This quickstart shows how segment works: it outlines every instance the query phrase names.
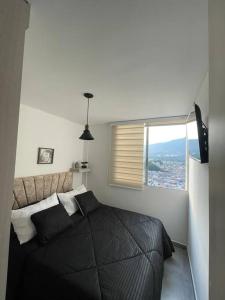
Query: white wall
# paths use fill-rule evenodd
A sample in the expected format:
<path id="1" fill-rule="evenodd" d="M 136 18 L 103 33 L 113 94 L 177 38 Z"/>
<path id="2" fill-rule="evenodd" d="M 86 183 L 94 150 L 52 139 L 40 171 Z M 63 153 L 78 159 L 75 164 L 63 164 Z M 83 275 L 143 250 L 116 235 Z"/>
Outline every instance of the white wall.
<path id="1" fill-rule="evenodd" d="M 110 139 L 111 137 L 109 125 L 97 125 L 91 127 L 91 131 L 95 138 L 95 140 L 89 144 L 89 160 L 92 171 L 89 177 L 89 188 L 93 189 L 100 201 L 106 204 L 149 215 L 159 218 L 163 221 L 166 229 L 173 240 L 186 245 L 187 239 L 187 228 L 188 196 L 187 192 L 167 189 L 146 187 L 143 191 L 121 188 L 109 186 L 108 181 L 108 171 L 110 156 Z"/>
<path id="2" fill-rule="evenodd" d="M 9 238 L 11 211 L 13 202 L 12 191 L 15 163 L 16 143 L 20 97 L 21 83 L 23 59 L 25 31 L 28 25 L 29 15 L 29 10 L 30 6 L 25 1 L 17 0 L 9 0 L 5 1 L 0 1 L 0 189 L 1 193 L 0 206 L 0 300 L 4 300 L 7 274 Z"/>
<path id="3" fill-rule="evenodd" d="M 197 300 L 207 300 L 209 292 L 209 171 L 208 164 L 202 164 L 190 158 L 189 163 L 189 209 L 188 242 L 188 251 L 192 272 L 193 281 Z M 207 125 L 208 117 L 209 95 L 208 73 L 200 89 L 198 97 L 196 101 L 200 106 L 202 113 L 203 120 Z"/>
<path id="4" fill-rule="evenodd" d="M 195 288 L 196 296 L 197 300 L 207 300 L 208 298 L 209 286 L 208 281 L 209 283 L 209 186 L 208 165 L 202 165 L 194 159 L 189 159 L 189 171 L 190 175 L 189 188 L 189 221 L 188 244 L 188 252 L 192 269 L 193 280 Z"/>
<path id="5" fill-rule="evenodd" d="M 78 160 L 82 160 L 83 152 L 83 142 L 78 138 L 83 130 L 83 126 L 71 122 L 62 118 L 21 104 L 20 108 L 19 123 L 17 147 L 16 165 L 15 172 L 15 177 L 38 175 L 51 173 L 68 171 L 71 167 L 73 162 Z M 53 164 L 45 165 L 37 164 L 37 159 L 38 147 L 53 148 L 55 149 L 54 160 Z M 81 176 L 75 173 L 74 178 L 75 184 L 81 184 Z"/>
<path id="6" fill-rule="evenodd" d="M 209 266 L 210 270 L 210 300 L 220 300 L 225 299 L 225 286 L 224 282 L 225 274 L 225 82 L 225 0 L 209 0 L 209 22 L 210 44 L 210 89 L 209 122 L 209 142 L 210 156 L 209 165 L 210 217 L 210 262 Z"/>

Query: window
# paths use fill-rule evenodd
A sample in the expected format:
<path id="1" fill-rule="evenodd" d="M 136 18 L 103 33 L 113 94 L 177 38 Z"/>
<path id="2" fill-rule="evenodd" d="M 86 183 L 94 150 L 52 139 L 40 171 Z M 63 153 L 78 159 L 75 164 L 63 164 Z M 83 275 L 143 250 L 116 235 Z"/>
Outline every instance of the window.
<path id="1" fill-rule="evenodd" d="M 146 135 L 146 184 L 150 186 L 159 187 L 178 189 L 185 189 L 186 179 L 186 125 L 164 125 L 162 126 L 148 126 L 145 133 Z"/>
<path id="2" fill-rule="evenodd" d="M 111 175 L 111 179 L 110 183 L 114 185 L 135 188 L 142 188 L 144 183 L 149 186 L 184 190 L 186 186 L 186 157 L 187 141 L 186 134 L 187 130 L 186 123 L 186 117 L 179 117 L 175 118 L 169 118 L 153 120 L 149 120 L 147 124 L 138 124 L 112 125 L 112 152 Z"/>
<path id="3" fill-rule="evenodd" d="M 111 183 L 115 185 L 122 186 L 134 188 L 142 188 L 144 183 L 144 124 L 128 124 L 124 125 L 112 125 L 112 154 L 111 177 Z"/>

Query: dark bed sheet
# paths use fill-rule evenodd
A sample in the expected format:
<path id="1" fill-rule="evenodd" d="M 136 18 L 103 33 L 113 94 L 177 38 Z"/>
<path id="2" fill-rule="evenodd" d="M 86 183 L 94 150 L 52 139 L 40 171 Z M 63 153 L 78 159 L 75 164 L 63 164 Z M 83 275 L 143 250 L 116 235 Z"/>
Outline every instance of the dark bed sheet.
<path id="1" fill-rule="evenodd" d="M 73 216 L 74 226 L 61 234 L 44 246 L 39 246 L 35 239 L 23 246 L 17 245 L 16 251 L 21 253 L 19 263 L 16 263 L 17 271 L 15 267 L 15 262 L 18 258 L 18 254 L 15 255 L 15 247 L 10 247 L 8 286 L 7 300 L 15 299 L 20 300 L 76 300 L 85 299 L 146 300 L 160 300 L 163 271 L 163 261 L 172 255 L 173 246 L 161 222 L 157 219 L 136 213 L 102 205 L 86 217 L 82 217 L 77 213 Z M 16 299 L 9 291 L 13 287 L 16 292 Z"/>

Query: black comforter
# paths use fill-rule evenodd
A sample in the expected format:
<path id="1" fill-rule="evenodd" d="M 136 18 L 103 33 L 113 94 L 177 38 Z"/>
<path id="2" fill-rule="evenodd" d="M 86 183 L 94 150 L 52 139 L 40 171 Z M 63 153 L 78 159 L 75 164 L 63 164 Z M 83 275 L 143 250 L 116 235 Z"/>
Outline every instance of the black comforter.
<path id="1" fill-rule="evenodd" d="M 173 246 L 161 222 L 157 219 L 139 214 L 103 205 L 82 218 L 77 212 L 73 217 L 74 226 L 61 234 L 44 246 L 39 246 L 35 239 L 23 246 L 18 246 L 10 250 L 7 299 L 12 299 L 12 288 L 16 295 L 16 299 L 31 300 L 82 300 L 86 299 L 145 300 L 156 300 L 160 299 L 163 271 L 163 261 L 172 255 Z M 15 249 L 18 253 L 15 256 Z M 18 261 L 16 270 L 16 260 Z"/>

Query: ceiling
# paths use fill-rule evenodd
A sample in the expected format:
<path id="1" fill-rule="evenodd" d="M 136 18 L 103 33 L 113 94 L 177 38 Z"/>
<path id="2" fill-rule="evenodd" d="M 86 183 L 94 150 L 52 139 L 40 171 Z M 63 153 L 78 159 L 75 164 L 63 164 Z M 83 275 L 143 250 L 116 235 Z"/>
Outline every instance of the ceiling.
<path id="1" fill-rule="evenodd" d="M 88 91 L 94 93 L 95 97 L 91 103 L 90 122 L 96 124 L 114 121 L 178 115 L 188 113 L 195 98 L 200 85 L 208 69 L 208 13 L 207 0 L 78 0 L 32 0 L 30 26 L 26 36 L 21 103 L 34 107 L 79 123 L 85 123 L 86 105 L 82 93 Z"/>

